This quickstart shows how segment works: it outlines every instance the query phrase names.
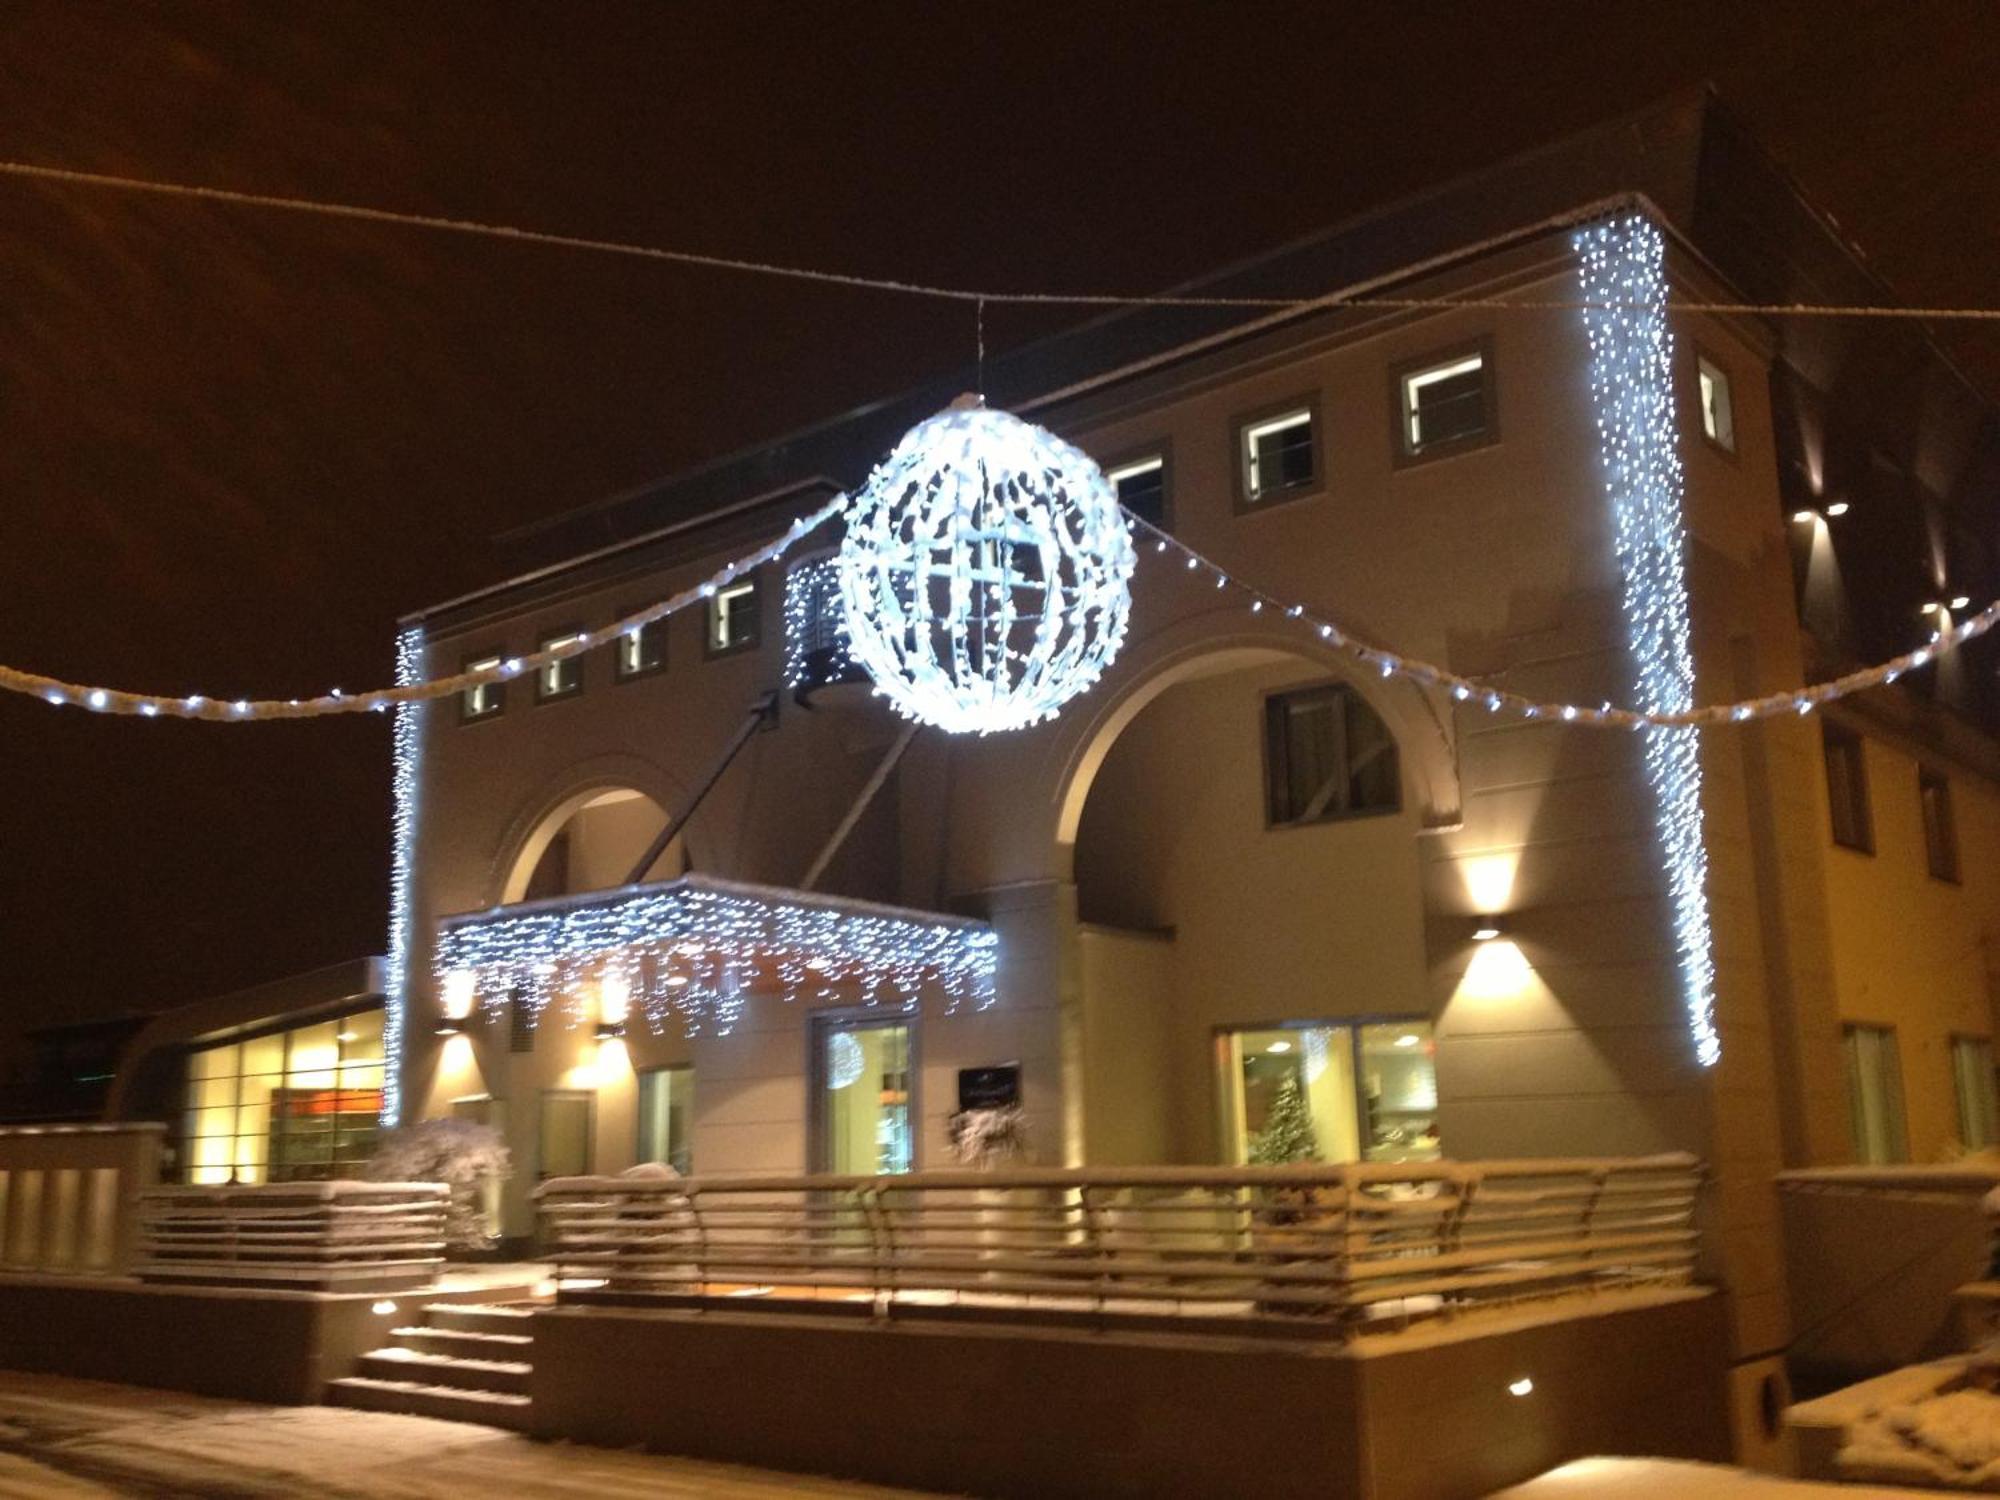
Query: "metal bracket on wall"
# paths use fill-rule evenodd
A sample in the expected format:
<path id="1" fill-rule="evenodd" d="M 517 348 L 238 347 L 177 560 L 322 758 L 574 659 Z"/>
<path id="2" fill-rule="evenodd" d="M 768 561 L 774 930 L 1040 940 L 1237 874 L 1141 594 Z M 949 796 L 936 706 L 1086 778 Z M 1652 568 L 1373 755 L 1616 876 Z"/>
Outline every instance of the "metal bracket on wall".
<path id="1" fill-rule="evenodd" d="M 638 884 L 645 880 L 654 865 L 679 834 L 750 738 L 762 729 L 777 728 L 780 694 L 775 689 L 759 696 L 699 787 L 683 809 L 666 824 L 628 874 L 625 884 Z"/>

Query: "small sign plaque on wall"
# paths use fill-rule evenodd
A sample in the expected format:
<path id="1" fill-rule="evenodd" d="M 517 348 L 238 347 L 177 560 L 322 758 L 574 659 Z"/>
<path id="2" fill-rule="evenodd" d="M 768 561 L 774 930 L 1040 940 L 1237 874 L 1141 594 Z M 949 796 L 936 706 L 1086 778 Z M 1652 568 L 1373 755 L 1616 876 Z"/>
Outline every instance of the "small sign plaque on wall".
<path id="1" fill-rule="evenodd" d="M 958 1077 L 958 1107 L 961 1111 L 1012 1106 L 1020 1104 L 1020 1066 L 1017 1062 L 997 1065 L 959 1069 Z"/>

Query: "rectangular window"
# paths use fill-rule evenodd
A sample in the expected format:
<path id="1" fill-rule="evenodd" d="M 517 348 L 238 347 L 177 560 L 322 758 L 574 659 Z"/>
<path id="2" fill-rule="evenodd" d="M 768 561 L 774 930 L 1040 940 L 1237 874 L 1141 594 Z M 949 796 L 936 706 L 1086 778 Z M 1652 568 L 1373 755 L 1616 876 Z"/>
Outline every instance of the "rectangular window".
<path id="1" fill-rule="evenodd" d="M 1238 474 L 1239 496 L 1244 505 L 1251 506 L 1315 490 L 1320 480 L 1316 416 L 1313 403 L 1298 403 L 1270 415 L 1242 421 L 1238 425 Z"/>
<path id="2" fill-rule="evenodd" d="M 1384 723 L 1353 689 L 1341 683 L 1270 695 L 1266 703 L 1267 817 L 1272 826 L 1304 824 L 1400 809 L 1400 770 L 1395 742 Z"/>
<path id="3" fill-rule="evenodd" d="M 1486 442 L 1491 436 L 1491 402 L 1490 369 L 1486 352 L 1480 349 L 1425 363 L 1401 372 L 1398 383 L 1400 449 L 1403 458 L 1410 459 L 1463 450 Z"/>
<path id="4" fill-rule="evenodd" d="M 692 1140 L 694 1071 L 691 1065 L 645 1069 L 638 1073 L 638 1161 L 668 1164 L 684 1177 L 692 1172 Z"/>
<path id="5" fill-rule="evenodd" d="M 1864 743 L 1858 735 L 1829 723 L 1823 723 L 1823 745 L 1833 841 L 1840 846 L 1868 853 L 1875 851 L 1866 777 Z"/>
<path id="6" fill-rule="evenodd" d="M 1849 1025 L 1843 1028 L 1852 1138 L 1856 1162 L 1869 1165 L 1897 1163 L 1908 1159 L 1903 1092 L 1894 1029 L 1868 1025 Z"/>
<path id="7" fill-rule="evenodd" d="M 1952 1041 L 1952 1058 L 1960 1143 L 1969 1150 L 1978 1150 L 2000 1145 L 2000 1100 L 1996 1100 L 1996 1085 L 1992 1042 L 1985 1037 L 1955 1037 Z"/>
<path id="8" fill-rule="evenodd" d="M 1733 453 L 1735 449 L 1730 383 L 1727 374 L 1705 356 L 1697 355 L 1697 370 L 1702 426 L 1705 437 L 1726 451 Z"/>
<path id="9" fill-rule="evenodd" d="M 494 717 L 504 710 L 504 682 L 494 680 L 466 688 L 460 696 L 461 721 L 468 722 Z M 467 660 L 462 669 L 467 672 L 486 671 L 499 667 L 503 658 L 495 654 Z"/>
<path id="10" fill-rule="evenodd" d="M 558 657 L 537 668 L 535 679 L 535 694 L 537 702 L 547 702 L 575 695 L 581 691 L 583 684 L 581 656 Z M 541 638 L 538 649 L 546 650 L 575 643 L 583 639 L 583 633 L 575 626 Z"/>
<path id="11" fill-rule="evenodd" d="M 665 669 L 667 658 L 667 621 L 660 619 L 628 631 L 619 637 L 613 648 L 614 676 L 617 681 L 626 681 Z M 636 605 L 619 608 L 618 614 L 621 618 L 634 612 Z"/>
<path id="12" fill-rule="evenodd" d="M 708 654 L 718 656 L 755 647 L 759 637 L 759 592 L 755 580 L 743 580 L 720 588 L 710 599 L 708 617 Z"/>
<path id="13" fill-rule="evenodd" d="M 1959 881 L 1959 863 L 1949 781 L 1944 775 L 1926 769 L 1919 772 L 1919 791 L 1925 838 L 1928 870 L 1931 876 L 1939 880 L 1955 883 Z"/>
<path id="14" fill-rule="evenodd" d="M 1120 504 L 1145 522 L 1164 529 L 1167 523 L 1167 467 L 1163 454 L 1152 455 L 1120 464 L 1108 470 L 1106 474 Z"/>
<path id="15" fill-rule="evenodd" d="M 189 1052 L 186 1065 L 184 1114 L 175 1146 L 177 1173 L 184 1182 L 197 1185 L 311 1180 L 355 1176 L 374 1148 L 382 1099 L 384 1069 L 381 1010 L 373 1009 Z"/>
<path id="16" fill-rule="evenodd" d="M 561 1177 L 590 1175 L 592 1161 L 594 1094 L 579 1090 L 545 1090 L 541 1093 L 537 1137 L 536 1175 L 539 1180 Z"/>
<path id="17" fill-rule="evenodd" d="M 1393 1162 L 1437 1160 L 1441 1155 L 1433 1032 L 1428 1020 L 1411 1018 L 1359 1023 L 1288 1022 L 1276 1026 L 1224 1031 L 1221 1040 L 1225 1132 L 1232 1161 L 1277 1166 L 1294 1162 Z"/>
<path id="18" fill-rule="evenodd" d="M 901 1174 L 914 1168 L 912 1030 L 905 1021 L 819 1018 L 814 1028 L 814 1065 L 808 1085 L 817 1097 L 816 1171 L 851 1175 Z"/>

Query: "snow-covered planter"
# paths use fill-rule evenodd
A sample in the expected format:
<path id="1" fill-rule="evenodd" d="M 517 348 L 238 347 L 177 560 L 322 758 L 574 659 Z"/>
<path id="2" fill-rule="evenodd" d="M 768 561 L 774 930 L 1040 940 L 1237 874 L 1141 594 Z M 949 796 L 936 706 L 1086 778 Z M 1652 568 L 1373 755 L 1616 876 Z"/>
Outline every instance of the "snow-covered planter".
<path id="1" fill-rule="evenodd" d="M 447 1243 L 454 1249 L 478 1251 L 490 1248 L 493 1240 L 480 1200 L 483 1186 L 504 1181 L 511 1173 L 511 1155 L 499 1131 L 488 1125 L 457 1119 L 431 1119 L 390 1131 L 382 1137 L 361 1175 L 374 1182 L 443 1182 L 451 1191 L 446 1226 Z"/>

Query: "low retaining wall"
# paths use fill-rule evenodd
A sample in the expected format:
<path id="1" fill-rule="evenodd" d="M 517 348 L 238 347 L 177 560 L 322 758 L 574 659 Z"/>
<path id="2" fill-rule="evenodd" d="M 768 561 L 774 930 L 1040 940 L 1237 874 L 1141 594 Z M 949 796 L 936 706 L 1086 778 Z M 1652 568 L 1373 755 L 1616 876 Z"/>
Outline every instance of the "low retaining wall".
<path id="1" fill-rule="evenodd" d="M 1593 1301 L 1341 1345 L 1330 1341 L 1122 1334 L 761 1312 L 562 1307 L 536 1315 L 532 1427 L 540 1435 L 982 1496 L 1353 1496 L 1368 1500 L 1448 1500 L 1485 1494 L 1573 1457 L 1604 1452 L 1726 1459 L 1730 1444 L 1725 1394 L 1726 1332 L 1719 1297 L 1690 1292 Z M 1521 1396 L 1508 1388 L 1526 1376 L 1534 1385 Z"/>
<path id="2" fill-rule="evenodd" d="M 1955 1298 L 1961 1288 L 1985 1275 L 1992 1257 L 1993 1228 L 1980 1204 L 1985 1194 L 2000 1184 L 2000 1172 L 1988 1165 L 1805 1169 L 1779 1174 L 1793 1341 L 1790 1352 L 1794 1381 L 1805 1393 L 1827 1392 L 1887 1371 L 1958 1352 L 1965 1332 Z"/>
<path id="3" fill-rule="evenodd" d="M 259 1290 L 153 1286 L 122 1279 L 67 1276 L 0 1276 L 0 1368 L 102 1380 L 280 1404 L 319 1402 L 329 1380 L 348 1374 L 361 1354 L 381 1343 L 395 1317 L 372 1312 L 375 1297 Z"/>

